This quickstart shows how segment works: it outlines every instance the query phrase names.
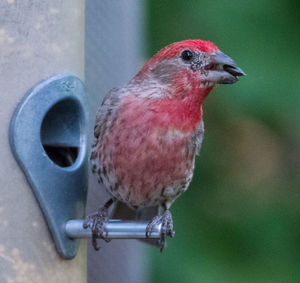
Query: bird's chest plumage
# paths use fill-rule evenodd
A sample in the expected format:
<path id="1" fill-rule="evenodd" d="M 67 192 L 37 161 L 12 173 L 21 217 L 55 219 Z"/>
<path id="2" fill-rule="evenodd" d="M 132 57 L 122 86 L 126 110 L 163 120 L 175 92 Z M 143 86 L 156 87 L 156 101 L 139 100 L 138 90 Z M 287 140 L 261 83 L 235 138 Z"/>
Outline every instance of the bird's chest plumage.
<path id="1" fill-rule="evenodd" d="M 181 194 L 187 187 L 191 180 L 194 167 L 195 151 L 195 147 L 193 139 L 195 131 L 178 129 L 170 123 L 171 116 L 167 113 L 157 112 L 146 104 L 142 104 L 138 107 L 133 108 L 130 103 L 125 104 L 119 110 L 115 119 L 114 126 L 107 129 L 105 134 L 97 146 L 99 171 L 102 181 L 111 194 L 121 201 L 125 201 L 133 206 L 149 206 L 161 204 L 165 202 L 171 201 Z"/>

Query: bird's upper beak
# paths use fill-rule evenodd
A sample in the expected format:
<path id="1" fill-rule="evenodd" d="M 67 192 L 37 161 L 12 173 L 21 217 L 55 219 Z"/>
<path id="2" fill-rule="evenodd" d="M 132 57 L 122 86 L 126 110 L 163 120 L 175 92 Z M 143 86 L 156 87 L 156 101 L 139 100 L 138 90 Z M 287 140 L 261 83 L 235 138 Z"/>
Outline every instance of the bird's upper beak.
<path id="1" fill-rule="evenodd" d="M 238 67 L 234 60 L 222 52 L 221 51 L 217 51 L 212 54 L 210 58 L 209 63 L 205 68 L 208 71 L 206 77 L 203 79 L 206 81 L 217 84 L 232 84 L 238 81 L 238 76 L 244 76 L 245 74 L 242 69 Z"/>

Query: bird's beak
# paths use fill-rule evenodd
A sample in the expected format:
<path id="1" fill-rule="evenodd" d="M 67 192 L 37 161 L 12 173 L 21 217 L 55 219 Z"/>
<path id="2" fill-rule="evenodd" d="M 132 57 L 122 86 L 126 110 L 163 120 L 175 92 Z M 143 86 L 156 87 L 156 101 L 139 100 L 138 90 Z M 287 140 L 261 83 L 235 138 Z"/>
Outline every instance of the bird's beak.
<path id="1" fill-rule="evenodd" d="M 233 59 L 232 59 L 228 56 L 220 51 L 217 51 L 212 54 L 210 58 L 209 63 L 205 68 L 208 71 L 205 80 L 212 83 L 219 84 L 232 84 L 238 81 L 238 76 L 245 76 L 245 74 L 242 69 L 237 66 Z"/>

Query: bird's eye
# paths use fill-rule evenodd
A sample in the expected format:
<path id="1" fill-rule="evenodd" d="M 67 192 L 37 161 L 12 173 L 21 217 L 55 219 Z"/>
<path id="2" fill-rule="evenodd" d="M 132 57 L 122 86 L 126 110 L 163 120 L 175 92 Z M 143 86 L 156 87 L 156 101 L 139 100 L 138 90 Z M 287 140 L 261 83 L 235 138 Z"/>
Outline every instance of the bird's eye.
<path id="1" fill-rule="evenodd" d="M 190 61 L 192 59 L 193 55 L 192 51 L 188 50 L 184 50 L 181 54 L 181 58 L 185 61 Z"/>

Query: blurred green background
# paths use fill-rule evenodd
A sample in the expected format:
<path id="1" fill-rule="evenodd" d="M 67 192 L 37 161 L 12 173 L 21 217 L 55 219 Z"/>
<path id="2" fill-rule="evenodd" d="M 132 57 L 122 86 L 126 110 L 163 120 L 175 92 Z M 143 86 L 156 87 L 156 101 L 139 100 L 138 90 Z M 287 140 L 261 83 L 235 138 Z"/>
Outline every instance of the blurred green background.
<path id="1" fill-rule="evenodd" d="M 224 52 L 233 58 L 248 75 L 233 85 L 217 86 L 206 100 L 204 106 L 204 116 L 206 132 L 201 154 L 197 159 L 194 179 L 188 191 L 177 200 L 172 208 L 176 237 L 168 240 L 168 246 L 161 255 L 157 249 L 150 248 L 152 282 L 300 282 L 300 142 L 299 111 L 300 67 L 299 63 L 300 29 L 300 1 L 272 0 L 247 1 L 195 0 L 186 1 L 176 0 L 148 0 L 148 58 L 168 43 L 191 38 L 198 38 L 212 41 Z"/>

